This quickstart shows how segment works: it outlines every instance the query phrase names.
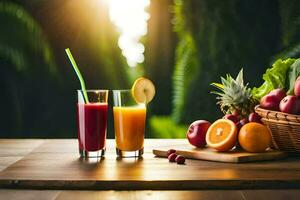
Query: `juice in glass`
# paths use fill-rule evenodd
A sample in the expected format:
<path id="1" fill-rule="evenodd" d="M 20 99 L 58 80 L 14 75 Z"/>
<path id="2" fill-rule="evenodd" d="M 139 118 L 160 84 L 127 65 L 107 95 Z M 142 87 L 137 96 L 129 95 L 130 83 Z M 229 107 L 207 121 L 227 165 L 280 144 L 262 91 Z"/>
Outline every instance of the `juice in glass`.
<path id="1" fill-rule="evenodd" d="M 144 147 L 145 124 L 146 118 L 146 103 L 137 103 L 132 96 L 131 90 L 113 90 L 114 100 L 114 108 L 113 106 L 114 124 L 115 136 L 117 156 L 122 157 L 138 157 L 142 156 Z"/>
<path id="2" fill-rule="evenodd" d="M 107 130 L 107 120 L 108 106 L 107 101 L 108 91 L 92 90 L 88 90 L 87 93 L 89 98 L 89 102 L 83 102 L 83 95 L 80 89 L 78 92 L 77 117 L 78 139 L 80 155 L 84 157 L 99 157 L 104 155 L 105 149 L 105 145 Z"/>
<path id="3" fill-rule="evenodd" d="M 146 111 L 146 107 L 144 106 L 138 106 L 134 107 L 114 107 L 113 109 L 114 119 L 115 135 L 116 145 L 118 149 L 125 151 L 136 151 L 142 149 L 144 146 L 144 135 L 145 129 Z"/>

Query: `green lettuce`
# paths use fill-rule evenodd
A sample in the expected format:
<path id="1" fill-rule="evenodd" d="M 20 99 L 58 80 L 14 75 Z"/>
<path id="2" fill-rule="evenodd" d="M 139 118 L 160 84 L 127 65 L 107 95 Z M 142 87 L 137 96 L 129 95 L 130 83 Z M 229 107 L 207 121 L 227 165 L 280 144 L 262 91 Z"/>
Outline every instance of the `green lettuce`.
<path id="1" fill-rule="evenodd" d="M 288 79 L 286 80 L 286 84 L 287 94 L 294 95 L 294 88 L 295 82 L 298 76 L 299 78 L 300 74 L 300 58 L 296 60 L 289 68 L 287 73 Z"/>
<path id="2" fill-rule="evenodd" d="M 281 88 L 286 90 L 290 90 L 291 85 L 294 85 L 295 79 L 293 83 L 289 77 L 290 76 L 294 76 L 295 72 L 292 71 L 294 70 L 292 67 L 296 60 L 296 59 L 289 58 L 285 60 L 278 59 L 274 64 L 273 64 L 271 68 L 267 69 L 266 73 L 263 76 L 264 83 L 258 88 L 254 88 L 252 89 L 252 93 L 253 97 L 257 100 L 259 100 L 264 96 L 270 92 L 272 90 L 277 88 Z M 289 82 L 288 87 L 287 86 L 286 82 Z"/>

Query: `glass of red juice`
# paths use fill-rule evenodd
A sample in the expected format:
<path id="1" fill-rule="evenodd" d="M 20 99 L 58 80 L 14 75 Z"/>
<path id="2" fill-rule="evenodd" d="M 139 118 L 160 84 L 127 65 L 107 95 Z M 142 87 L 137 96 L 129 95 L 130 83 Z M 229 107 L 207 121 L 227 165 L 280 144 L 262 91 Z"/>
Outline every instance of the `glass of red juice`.
<path id="1" fill-rule="evenodd" d="M 77 124 L 78 134 L 79 152 L 81 157 L 103 157 L 105 153 L 105 146 L 107 130 L 107 125 L 108 103 L 108 90 L 87 90 L 87 96 L 88 102 L 84 98 L 84 94 L 82 90 L 77 91 L 78 96 L 77 113 Z"/>

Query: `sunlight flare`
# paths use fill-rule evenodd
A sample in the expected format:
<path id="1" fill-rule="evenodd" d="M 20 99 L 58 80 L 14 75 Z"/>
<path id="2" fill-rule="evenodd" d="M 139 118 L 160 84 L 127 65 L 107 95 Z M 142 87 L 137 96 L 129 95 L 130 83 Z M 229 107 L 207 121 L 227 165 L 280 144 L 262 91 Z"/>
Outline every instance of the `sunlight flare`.
<path id="1" fill-rule="evenodd" d="M 143 63 L 144 59 L 144 50 L 145 50 L 144 46 L 140 41 L 141 37 L 147 34 L 147 21 L 150 17 L 150 16 L 146 9 L 150 4 L 150 0 L 108 0 L 110 18 L 117 28 L 120 34 L 118 42 L 118 46 L 122 49 L 122 55 L 126 58 L 127 62 L 130 67 L 135 67 L 139 63 Z"/>

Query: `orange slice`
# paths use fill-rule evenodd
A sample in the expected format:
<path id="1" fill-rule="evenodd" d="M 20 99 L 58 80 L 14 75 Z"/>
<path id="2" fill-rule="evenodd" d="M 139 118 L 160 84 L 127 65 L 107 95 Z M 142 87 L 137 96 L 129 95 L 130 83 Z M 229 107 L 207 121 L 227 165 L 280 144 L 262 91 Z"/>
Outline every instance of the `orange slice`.
<path id="1" fill-rule="evenodd" d="M 216 121 L 209 127 L 209 128 L 206 135 L 206 141 L 209 147 L 211 147 L 219 151 L 228 151 L 234 147 L 237 141 L 238 130 L 236 126 L 232 121 L 225 119 L 220 119 Z"/>
<path id="2" fill-rule="evenodd" d="M 152 81 L 146 78 L 142 77 L 136 79 L 132 87 L 132 94 L 137 103 L 148 103 L 154 98 L 155 94 L 155 87 Z"/>

